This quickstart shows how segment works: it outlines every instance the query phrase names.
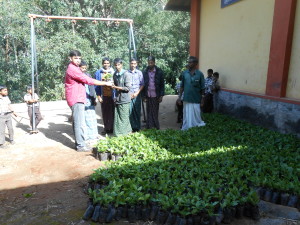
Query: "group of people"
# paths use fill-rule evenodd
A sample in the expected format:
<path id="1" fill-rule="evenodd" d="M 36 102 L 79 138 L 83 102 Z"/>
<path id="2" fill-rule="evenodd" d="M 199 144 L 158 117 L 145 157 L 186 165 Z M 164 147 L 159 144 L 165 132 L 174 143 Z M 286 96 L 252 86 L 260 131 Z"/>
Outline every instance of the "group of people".
<path id="1" fill-rule="evenodd" d="M 116 136 L 125 135 L 130 133 L 139 131 L 141 128 L 141 110 L 142 100 L 146 102 L 147 119 L 146 126 L 148 129 L 153 128 L 160 129 L 158 118 L 159 106 L 164 95 L 164 75 L 161 69 L 155 65 L 155 57 L 151 56 L 148 57 L 148 65 L 145 71 L 141 71 L 137 69 L 137 60 L 133 58 L 130 61 L 130 69 L 126 71 L 123 67 L 123 60 L 119 58 L 114 59 L 113 63 L 115 70 L 110 67 L 110 58 L 102 58 L 102 68 L 96 71 L 94 78 L 86 73 L 87 67 L 87 63 L 81 60 L 81 53 L 76 50 L 72 50 L 69 55 L 70 62 L 67 69 L 65 79 L 65 93 L 67 102 L 72 111 L 73 127 L 75 138 L 75 146 L 78 151 L 90 151 L 91 147 L 86 143 L 90 140 L 97 139 L 98 134 L 95 110 L 96 98 L 101 104 L 102 115 L 104 127 L 102 134 L 108 134 L 112 133 Z"/>
<path id="2" fill-rule="evenodd" d="M 205 78 L 202 72 L 197 69 L 198 63 L 198 58 L 190 55 L 186 68 L 180 76 L 179 91 L 179 95 L 176 103 L 178 111 L 177 122 L 182 124 L 181 129 L 186 130 L 192 127 L 205 126 L 205 123 L 202 119 L 201 114 L 201 110 L 205 113 L 211 113 L 213 110 L 213 96 L 220 88 L 218 81 L 219 77 L 219 73 L 217 72 L 213 73 L 213 69 L 209 69 L 207 78 Z"/>
<path id="3" fill-rule="evenodd" d="M 126 70 L 123 67 L 123 61 L 119 58 L 113 59 L 113 69 L 109 58 L 102 58 L 102 67 L 95 72 L 94 78 L 87 72 L 88 66 L 86 62 L 81 59 L 81 53 L 76 50 L 72 50 L 69 54 L 70 63 L 68 65 L 65 77 L 65 94 L 66 100 L 72 112 L 73 129 L 75 138 L 75 147 L 78 152 L 91 151 L 91 147 L 87 143 L 95 141 L 99 138 L 98 131 L 95 108 L 98 99 L 101 105 L 102 116 L 104 128 L 102 134 L 112 134 L 116 136 L 124 135 L 134 132 L 138 132 L 141 128 L 141 111 L 142 101 L 146 102 L 146 128 L 149 129 L 153 128 L 160 129 L 158 117 L 159 107 L 165 93 L 165 83 L 163 71 L 155 65 L 155 57 L 151 56 L 148 57 L 148 66 L 143 72 L 137 69 L 138 62 L 133 57 L 130 61 L 130 69 Z M 182 122 L 181 130 L 186 130 L 192 127 L 199 126 L 205 126 L 205 122 L 202 120 L 201 111 L 208 113 L 213 111 L 213 96 L 220 88 L 218 82 L 219 74 L 211 69 L 208 70 L 208 75 L 206 79 L 201 71 L 197 69 L 198 60 L 195 56 L 190 56 L 185 71 L 183 71 L 180 77 L 180 88 L 178 100 L 176 101 L 179 111 L 177 122 Z M 5 142 L 5 126 L 8 127 L 10 144 L 14 144 L 13 131 L 11 117 L 12 113 L 17 116 L 11 107 L 6 86 L 0 86 L 0 147 L 3 147 Z M 32 92 L 32 87 L 28 86 L 24 100 L 27 104 L 30 121 L 33 130 L 37 131 L 36 128 L 42 118 L 39 107 L 39 98 L 37 94 Z"/>
<path id="4" fill-rule="evenodd" d="M 11 114 L 12 114 L 17 117 L 18 116 L 14 111 L 11 105 L 11 102 L 8 96 L 8 90 L 6 86 L 1 85 L 0 88 L 0 148 L 5 148 L 5 130 L 7 126 L 9 136 L 9 140 L 10 144 L 15 144 L 14 137 L 14 132 L 12 124 L 12 119 Z M 39 103 L 39 98 L 37 94 L 36 93 L 32 94 L 32 88 L 31 86 L 27 86 L 27 92 L 24 97 L 24 101 L 26 102 L 28 109 L 28 115 L 30 119 L 30 122 L 31 126 L 36 128 L 39 123 L 43 119 L 40 112 Z M 33 113 L 34 115 L 34 125 L 36 126 L 33 126 Z"/>
<path id="5" fill-rule="evenodd" d="M 203 113 L 212 113 L 214 109 L 214 94 L 218 92 L 220 90 L 219 79 L 219 73 L 217 72 L 213 72 L 213 69 L 208 69 L 207 73 L 207 77 L 205 80 L 205 92 L 204 97 L 201 104 L 201 108 Z"/>

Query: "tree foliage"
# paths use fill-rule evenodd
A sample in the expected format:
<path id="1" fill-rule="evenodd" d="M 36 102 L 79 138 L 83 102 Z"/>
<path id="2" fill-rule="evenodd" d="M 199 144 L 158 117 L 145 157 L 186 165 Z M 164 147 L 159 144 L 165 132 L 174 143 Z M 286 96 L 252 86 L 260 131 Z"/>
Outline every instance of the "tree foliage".
<path id="1" fill-rule="evenodd" d="M 146 58 L 150 55 L 154 55 L 157 59 L 157 65 L 163 69 L 166 75 L 166 80 L 170 87 L 174 87 L 176 80 L 188 57 L 189 39 L 189 14 L 181 12 L 171 12 L 162 10 L 168 0 L 117 0 L 111 1 L 97 0 L 0 0 L 0 50 L 1 54 L 0 61 L 0 84 L 6 84 L 10 90 L 10 96 L 14 103 L 22 100 L 26 85 L 31 83 L 31 58 L 30 35 L 30 20 L 27 14 L 76 16 L 81 17 L 122 18 L 129 18 L 134 20 L 134 31 L 136 42 L 137 53 L 140 69 L 146 66 Z M 67 61 L 67 55 L 70 50 L 77 49 L 81 51 L 84 59 L 89 63 L 90 73 L 94 73 L 101 65 L 101 59 L 106 56 L 111 58 L 122 57 L 125 62 L 125 69 L 128 65 L 129 55 L 128 44 L 128 23 L 117 24 L 113 22 L 99 22 L 95 24 L 90 21 L 78 21 L 74 24 L 69 20 L 54 20 L 47 22 L 43 19 L 35 19 L 35 25 L 39 83 L 38 88 L 42 100 L 55 100 L 64 98 L 64 87 L 63 83 Z"/>

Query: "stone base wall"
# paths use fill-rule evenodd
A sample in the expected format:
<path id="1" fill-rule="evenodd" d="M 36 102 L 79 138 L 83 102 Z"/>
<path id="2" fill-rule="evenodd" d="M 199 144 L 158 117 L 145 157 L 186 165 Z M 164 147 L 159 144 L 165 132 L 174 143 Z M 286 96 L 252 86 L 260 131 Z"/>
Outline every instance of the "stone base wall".
<path id="1" fill-rule="evenodd" d="M 297 135 L 300 139 L 300 105 L 293 104 L 287 103 L 266 99 L 245 95 L 223 91 L 219 91 L 214 97 L 215 111 L 221 113 L 230 115 L 236 118 L 246 120 L 254 124 L 261 126 L 284 133 L 289 133 Z"/>

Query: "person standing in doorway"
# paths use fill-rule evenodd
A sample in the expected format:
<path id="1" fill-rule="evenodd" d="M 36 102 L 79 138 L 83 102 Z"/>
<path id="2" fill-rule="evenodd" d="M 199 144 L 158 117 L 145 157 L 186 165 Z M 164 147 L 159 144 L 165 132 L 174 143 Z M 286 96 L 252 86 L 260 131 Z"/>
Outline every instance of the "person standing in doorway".
<path id="1" fill-rule="evenodd" d="M 143 71 L 144 81 L 144 89 L 143 93 L 144 97 L 144 101 L 146 101 L 146 105 L 147 117 L 146 125 L 147 129 L 156 128 L 156 129 L 160 129 L 160 127 L 158 117 L 159 109 L 159 105 L 162 101 L 165 91 L 165 83 L 163 71 L 158 67 L 155 64 L 155 57 L 153 56 L 149 56 L 148 59 L 148 66 L 144 72 Z"/>
<path id="2" fill-rule="evenodd" d="M 67 68 L 65 78 L 65 94 L 67 102 L 70 107 L 72 111 L 73 121 L 73 127 L 75 138 L 75 147 L 78 152 L 92 151 L 92 148 L 87 146 L 84 139 L 84 134 L 85 118 L 84 113 L 86 98 L 86 91 L 85 84 L 92 85 L 102 85 L 111 86 L 110 82 L 99 81 L 95 79 L 91 78 L 86 75 L 80 70 L 79 65 L 81 62 L 81 53 L 77 50 L 72 50 L 69 54 L 70 63 Z"/>
<path id="3" fill-rule="evenodd" d="M 116 70 L 113 77 L 114 83 L 113 88 L 116 89 L 115 115 L 114 122 L 113 133 L 115 136 L 119 136 L 129 134 L 132 130 L 129 117 L 131 97 L 129 91 L 130 91 L 131 83 L 131 79 L 130 75 L 127 71 L 123 69 L 123 63 L 122 59 L 118 58 L 117 57 L 114 61 L 114 65 Z"/>
<path id="4" fill-rule="evenodd" d="M 129 75 L 130 73 L 131 80 L 130 95 L 131 95 L 130 116 L 130 121 L 133 132 L 138 132 L 141 128 L 141 102 L 142 104 L 141 98 L 141 94 L 140 94 L 144 87 L 144 80 L 142 72 L 140 70 L 136 69 L 137 65 L 137 60 L 133 58 L 130 61 L 130 70 L 128 70 Z"/>
<path id="5" fill-rule="evenodd" d="M 202 72 L 197 69 L 198 61 L 198 57 L 190 56 L 188 61 L 189 65 L 189 69 L 184 71 L 182 75 L 182 80 L 180 94 L 181 96 L 184 91 L 183 102 L 183 121 L 182 130 L 186 130 L 192 127 L 201 126 L 205 126 L 204 122 L 201 118 L 200 102 L 204 94 L 205 86 L 204 76 Z"/>
<path id="6" fill-rule="evenodd" d="M 100 86 L 95 87 L 96 93 L 98 99 L 101 104 L 102 120 L 103 120 L 104 130 L 100 133 L 103 135 L 113 133 L 114 113 L 115 106 L 114 101 L 115 94 L 113 89 L 111 87 L 105 86 L 102 87 Z M 110 67 L 110 59 L 106 57 L 102 59 L 102 68 L 96 71 L 95 75 L 95 79 L 99 80 L 100 81 L 113 81 L 113 79 L 114 69 Z"/>

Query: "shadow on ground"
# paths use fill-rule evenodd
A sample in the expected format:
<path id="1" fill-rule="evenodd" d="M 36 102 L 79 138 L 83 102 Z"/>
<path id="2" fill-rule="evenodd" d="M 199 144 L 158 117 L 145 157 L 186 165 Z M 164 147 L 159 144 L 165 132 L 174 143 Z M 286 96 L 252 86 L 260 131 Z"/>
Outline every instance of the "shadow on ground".
<path id="1" fill-rule="evenodd" d="M 81 219 L 86 207 L 88 198 L 83 191 L 88 179 L 87 177 L 80 179 L 46 184 L 42 184 L 7 190 L 2 190 L 0 193 L 0 224 L 45 224 L 43 225 L 52 224 L 90 224 L 88 223 L 84 223 Z"/>
<path id="2" fill-rule="evenodd" d="M 43 133 L 46 137 L 47 138 L 60 143 L 67 147 L 72 148 L 76 147 L 75 146 L 74 140 L 73 137 L 73 130 L 72 125 L 71 123 L 67 124 L 58 124 L 51 122 L 48 123 L 48 128 L 39 128 L 39 131 Z M 51 130 L 51 132 L 48 131 Z"/>

